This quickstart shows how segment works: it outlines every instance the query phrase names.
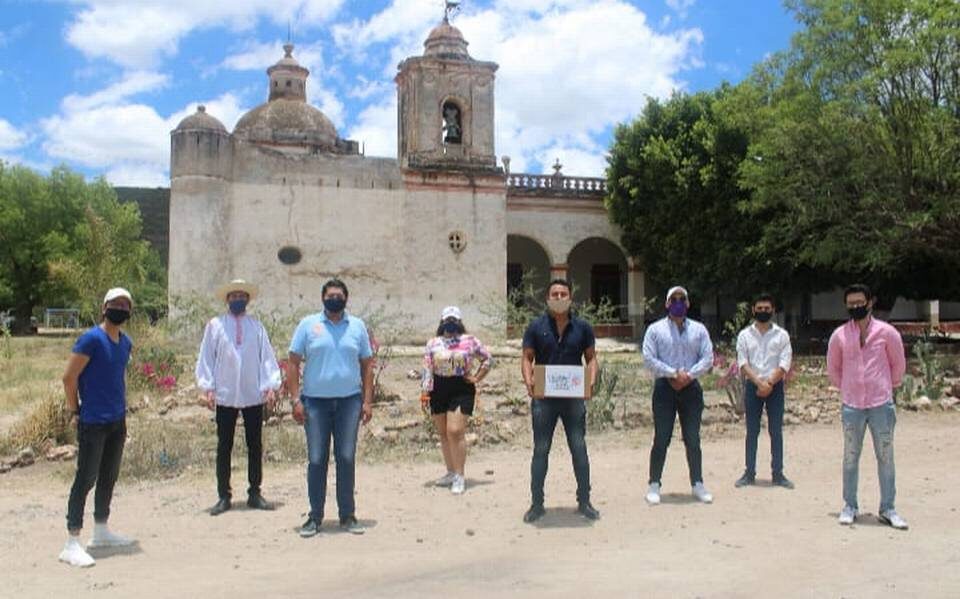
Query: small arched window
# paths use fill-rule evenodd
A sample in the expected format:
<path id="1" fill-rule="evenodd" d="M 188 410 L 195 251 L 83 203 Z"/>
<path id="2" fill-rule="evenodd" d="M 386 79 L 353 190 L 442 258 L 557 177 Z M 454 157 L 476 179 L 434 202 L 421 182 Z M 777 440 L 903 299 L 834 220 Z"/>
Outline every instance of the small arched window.
<path id="1" fill-rule="evenodd" d="M 444 144 L 461 144 L 463 135 L 462 122 L 462 111 L 459 105 L 451 100 L 447 100 L 442 106 L 442 140 Z"/>

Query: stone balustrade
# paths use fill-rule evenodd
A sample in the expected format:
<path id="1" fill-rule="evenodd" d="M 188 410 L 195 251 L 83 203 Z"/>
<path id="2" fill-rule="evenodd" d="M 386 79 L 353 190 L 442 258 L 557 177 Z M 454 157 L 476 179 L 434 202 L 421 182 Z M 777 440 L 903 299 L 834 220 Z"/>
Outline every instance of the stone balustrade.
<path id="1" fill-rule="evenodd" d="M 603 195 L 606 191 L 606 180 L 603 178 L 566 176 L 562 175 L 541 175 L 521 173 L 512 173 L 507 175 L 507 183 L 508 191 L 536 191 L 560 194 L 581 195 Z"/>

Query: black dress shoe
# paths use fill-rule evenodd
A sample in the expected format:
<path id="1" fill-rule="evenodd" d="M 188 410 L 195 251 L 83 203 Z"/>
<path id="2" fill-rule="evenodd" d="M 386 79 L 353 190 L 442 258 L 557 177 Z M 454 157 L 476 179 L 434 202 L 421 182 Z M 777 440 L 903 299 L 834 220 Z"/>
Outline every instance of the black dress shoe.
<path id="1" fill-rule="evenodd" d="M 590 520 L 600 520 L 600 515 L 599 511 L 594 508 L 589 501 L 579 503 L 577 511 L 587 519 Z"/>
<path id="2" fill-rule="evenodd" d="M 545 514 L 545 510 L 542 504 L 533 504 L 528 510 L 523 517 L 523 521 L 526 523 L 532 523 L 541 518 Z"/>
<path id="3" fill-rule="evenodd" d="M 787 489 L 794 489 L 795 486 L 793 482 L 781 474 L 773 477 L 772 481 L 773 485 L 783 487 Z"/>
<path id="4" fill-rule="evenodd" d="M 221 497 L 215 505 L 209 511 L 210 515 L 215 516 L 219 515 L 231 509 L 231 499 L 228 497 Z"/>
<path id="5" fill-rule="evenodd" d="M 247 506 L 253 509 L 264 510 L 274 510 L 275 506 L 270 502 L 268 502 L 261 494 L 258 493 L 249 495 L 247 502 Z"/>
<path id="6" fill-rule="evenodd" d="M 738 488 L 755 484 L 755 476 L 745 473 L 735 482 L 735 487 Z"/>

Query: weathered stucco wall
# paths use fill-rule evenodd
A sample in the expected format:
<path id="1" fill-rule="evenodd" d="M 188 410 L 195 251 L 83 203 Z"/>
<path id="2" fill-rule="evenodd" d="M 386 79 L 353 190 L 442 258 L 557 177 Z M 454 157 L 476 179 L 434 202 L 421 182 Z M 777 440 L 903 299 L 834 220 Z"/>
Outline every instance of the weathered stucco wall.
<path id="1" fill-rule="evenodd" d="M 471 185 L 468 179 L 455 177 L 444 185 L 407 187 L 395 160 L 321 154 L 293 154 L 262 147 L 236 143 L 231 182 L 209 177 L 175 177 L 172 184 L 170 296 L 211 293 L 219 284 L 234 277 L 255 281 L 261 288 L 258 311 L 292 313 L 321 309 L 320 288 L 327 279 L 338 275 L 350 286 L 350 303 L 356 311 L 387 313 L 400 320 L 417 340 L 433 334 L 442 306 L 459 303 L 470 328 L 478 328 L 484 320 L 479 311 L 485 303 L 503 300 L 506 274 L 505 189 Z M 299 263 L 287 266 L 278 259 L 278 251 L 285 246 L 297 247 L 303 256 Z M 460 253 L 451 250 L 447 235 L 458 230 L 467 244 Z"/>
<path id="2" fill-rule="evenodd" d="M 601 199 L 541 198 L 511 197 L 508 202 L 507 234 L 525 236 L 535 240 L 543 246 L 547 253 L 552 265 L 566 264 L 572 249 L 583 240 L 594 237 L 607 239 L 619 247 L 620 231 L 610 222 Z"/>

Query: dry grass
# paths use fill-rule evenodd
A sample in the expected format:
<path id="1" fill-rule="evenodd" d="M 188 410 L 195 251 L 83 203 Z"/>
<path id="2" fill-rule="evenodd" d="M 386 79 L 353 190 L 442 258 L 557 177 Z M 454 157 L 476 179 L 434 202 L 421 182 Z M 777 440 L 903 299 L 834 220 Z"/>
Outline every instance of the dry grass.
<path id="1" fill-rule="evenodd" d="M 0 353 L 0 416 L 19 413 L 27 405 L 36 401 L 39 395 L 53 394 L 62 390 L 61 377 L 75 339 L 64 337 L 13 337 L 8 340 L 9 348 Z"/>
<path id="2" fill-rule="evenodd" d="M 63 401 L 59 396 L 48 394 L 40 399 L 27 416 L 19 420 L 8 433 L 0 437 L 0 454 L 9 454 L 28 447 L 37 450 L 47 441 L 51 441 L 56 444 L 74 443 L 76 439 L 76 431 L 70 424 Z"/>

